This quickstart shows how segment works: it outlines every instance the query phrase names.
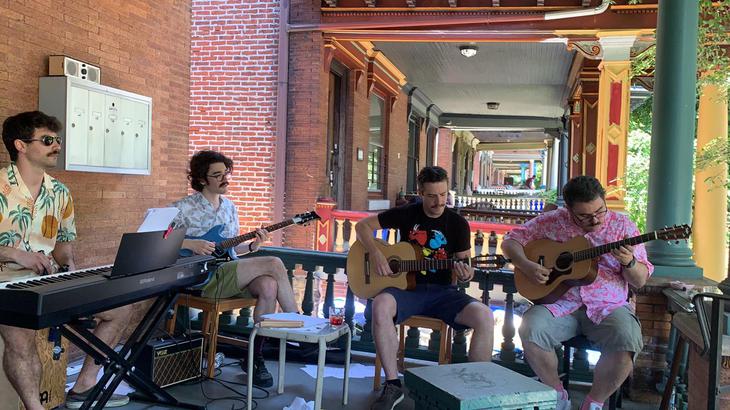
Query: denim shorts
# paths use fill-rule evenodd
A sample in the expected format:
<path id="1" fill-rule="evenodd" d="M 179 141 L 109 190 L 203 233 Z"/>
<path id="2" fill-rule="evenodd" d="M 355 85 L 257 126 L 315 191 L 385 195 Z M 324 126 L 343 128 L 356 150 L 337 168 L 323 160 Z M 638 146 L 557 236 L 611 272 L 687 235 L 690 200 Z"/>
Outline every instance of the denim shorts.
<path id="1" fill-rule="evenodd" d="M 456 316 L 469 304 L 473 302 L 479 302 L 474 298 L 459 291 L 457 287 L 432 284 L 418 284 L 414 290 L 403 290 L 396 288 L 387 288 L 382 291 L 393 296 L 397 304 L 396 324 L 400 324 L 411 316 L 420 315 L 438 318 L 446 323 L 456 330 L 465 330 L 466 326 L 455 323 Z"/>

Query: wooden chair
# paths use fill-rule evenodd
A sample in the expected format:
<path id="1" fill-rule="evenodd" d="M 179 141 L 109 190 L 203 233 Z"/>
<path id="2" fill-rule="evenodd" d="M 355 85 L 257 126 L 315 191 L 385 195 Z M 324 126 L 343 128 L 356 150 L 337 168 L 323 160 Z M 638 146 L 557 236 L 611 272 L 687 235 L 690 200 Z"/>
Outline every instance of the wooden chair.
<path id="1" fill-rule="evenodd" d="M 253 307 L 256 305 L 256 298 L 233 298 L 219 299 L 183 294 L 178 297 L 172 316 L 168 322 L 168 333 L 173 334 L 175 329 L 177 310 L 178 306 L 182 305 L 202 310 L 203 314 L 201 329 L 207 348 L 207 356 L 208 360 L 207 377 L 213 378 L 215 370 L 214 361 L 218 340 L 237 346 L 248 347 L 248 341 L 230 337 L 218 335 L 219 325 L 219 315 L 223 312 L 237 309 Z"/>
<path id="2" fill-rule="evenodd" d="M 405 353 L 405 326 L 411 327 L 428 328 L 436 331 L 440 331 L 439 354 L 438 364 L 450 364 L 451 358 L 452 328 L 439 319 L 425 316 L 412 316 L 399 325 L 399 335 L 398 366 L 399 370 L 405 370 L 405 363 L 404 359 Z M 375 365 L 375 370 L 373 386 L 373 390 L 379 390 L 381 382 L 381 372 L 382 364 L 379 356 L 376 350 Z"/>

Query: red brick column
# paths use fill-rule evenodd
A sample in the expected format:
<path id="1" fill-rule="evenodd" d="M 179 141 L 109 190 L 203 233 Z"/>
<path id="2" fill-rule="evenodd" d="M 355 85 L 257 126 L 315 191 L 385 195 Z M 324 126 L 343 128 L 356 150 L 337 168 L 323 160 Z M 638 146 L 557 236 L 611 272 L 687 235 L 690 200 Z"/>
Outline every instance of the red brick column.
<path id="1" fill-rule="evenodd" d="M 242 231 L 248 231 L 262 224 L 272 222 L 273 201 L 283 199 L 274 197 L 273 191 L 275 158 L 277 77 L 278 65 L 279 0 L 260 0 L 253 2 L 229 0 L 216 2 L 192 0 L 191 55 L 190 141 L 189 148 L 190 154 L 201 149 L 219 150 L 234 160 L 234 173 L 228 195 L 238 207 Z"/>

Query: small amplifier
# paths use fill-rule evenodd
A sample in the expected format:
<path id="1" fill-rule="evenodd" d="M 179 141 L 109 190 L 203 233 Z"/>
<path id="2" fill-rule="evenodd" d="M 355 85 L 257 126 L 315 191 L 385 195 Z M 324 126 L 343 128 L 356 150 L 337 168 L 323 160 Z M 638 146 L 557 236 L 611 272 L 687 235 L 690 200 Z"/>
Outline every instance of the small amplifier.
<path id="1" fill-rule="evenodd" d="M 201 375 L 203 340 L 201 335 L 197 334 L 189 337 L 180 337 L 172 339 L 157 341 L 151 341 L 145 346 L 135 364 L 139 370 L 153 380 L 156 385 L 163 388 L 169 386 L 200 377 Z"/>

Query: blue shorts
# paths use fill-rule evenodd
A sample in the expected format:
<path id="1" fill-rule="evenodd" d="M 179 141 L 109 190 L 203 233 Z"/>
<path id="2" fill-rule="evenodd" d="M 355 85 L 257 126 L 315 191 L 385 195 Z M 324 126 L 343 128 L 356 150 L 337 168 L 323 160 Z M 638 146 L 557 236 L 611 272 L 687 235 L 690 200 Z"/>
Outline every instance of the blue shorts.
<path id="1" fill-rule="evenodd" d="M 469 303 L 478 302 L 475 298 L 459 291 L 457 287 L 432 284 L 418 284 L 414 290 L 407 291 L 396 288 L 387 288 L 382 291 L 393 296 L 397 304 L 397 312 L 394 323 L 399 324 L 414 315 L 420 315 L 438 318 L 446 323 L 456 330 L 463 330 L 469 328 L 454 322 L 456 317 Z"/>

